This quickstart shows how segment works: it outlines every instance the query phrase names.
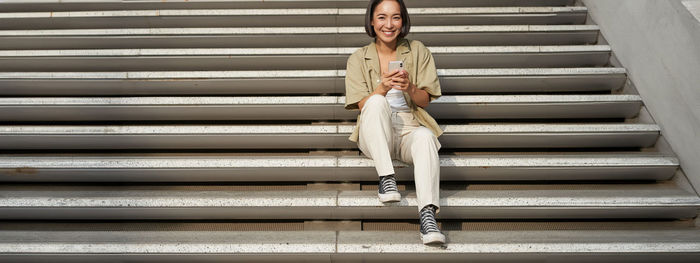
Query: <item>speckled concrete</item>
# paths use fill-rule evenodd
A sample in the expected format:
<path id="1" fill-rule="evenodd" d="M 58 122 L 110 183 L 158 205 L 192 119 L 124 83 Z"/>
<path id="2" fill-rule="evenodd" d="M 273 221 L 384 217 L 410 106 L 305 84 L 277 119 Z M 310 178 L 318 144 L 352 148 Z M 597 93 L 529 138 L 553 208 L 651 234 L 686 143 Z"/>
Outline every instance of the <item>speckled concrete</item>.
<path id="1" fill-rule="evenodd" d="M 149 126 L 140 125 L 116 126 L 38 126 L 0 126 L 0 133 L 46 134 L 101 134 L 105 135 L 112 134 L 214 134 L 292 134 L 296 133 L 319 134 L 335 134 L 338 130 L 336 125 L 259 125 L 255 126 L 247 125 L 171 125 Z"/>
<path id="2" fill-rule="evenodd" d="M 276 70 L 272 71 L 141 71 L 119 72 L 0 72 L 0 79 L 16 79 L 20 78 L 29 79 L 124 79 L 180 79 L 203 78 L 337 78 L 345 76 L 346 70 Z M 622 68 L 489 68 L 480 69 L 437 69 L 438 75 L 444 77 L 450 77 L 461 76 L 465 77 L 474 76 L 541 76 L 582 75 L 615 75 L 626 74 L 626 70 Z"/>
<path id="3" fill-rule="evenodd" d="M 209 35 L 252 34 L 256 35 L 263 34 L 341 34 L 364 33 L 364 28 L 360 27 L 250 27 L 248 28 L 140 28 L 118 29 L 62 29 L 40 30 L 0 30 L 0 36 L 113 36 L 152 35 L 200 35 L 204 34 Z M 599 27 L 594 25 L 484 25 L 482 26 L 415 26 L 411 28 L 411 33 L 444 33 L 469 32 L 473 33 L 480 32 L 555 32 L 570 31 L 574 32 L 591 31 L 598 31 Z"/>
<path id="4" fill-rule="evenodd" d="M 0 56 L 14 56 L 21 57 L 44 56 L 171 56 L 175 55 L 184 56 L 192 55 L 205 56 L 256 55 L 297 55 L 301 54 L 308 55 L 349 55 L 357 49 L 352 47 L 338 48 L 318 47 L 320 48 L 198 48 L 176 49 L 81 49 L 59 50 L 0 50 Z M 610 52 L 611 48 L 606 45 L 583 45 L 565 46 L 560 46 L 439 46 L 427 47 L 434 54 L 452 54 L 456 53 L 465 54 L 479 54 L 494 53 L 498 54 L 519 53 L 531 53 L 535 54 L 552 53 L 583 52 Z"/>
<path id="5" fill-rule="evenodd" d="M 175 157 L 157 157 L 151 156 L 127 157 L 94 157 L 86 156 L 64 157 L 47 157 L 35 156 L 29 157 L 7 156 L 0 156 L 0 168 L 31 167 L 35 169 L 66 168 L 79 169 L 98 168 L 109 169 L 120 168 L 124 169 L 143 168 L 277 168 L 315 167 L 320 168 L 371 168 L 375 166 L 372 160 L 363 156 L 345 156 L 341 157 L 321 156 L 288 157 L 280 156 L 240 157 L 199 157 L 195 156 Z M 662 166 L 679 166 L 678 159 L 674 157 L 637 155 L 633 154 L 607 155 L 603 154 L 589 155 L 492 155 L 462 156 L 444 155 L 440 157 L 441 167 L 445 168 L 450 167 L 532 167 L 617 167 Z M 407 164 L 394 160 L 394 167 L 408 167 Z"/>
<path id="6" fill-rule="evenodd" d="M 603 187 L 581 185 L 572 190 L 546 189 L 546 185 L 544 190 L 531 189 L 527 190 L 479 190 L 453 191 L 441 190 L 440 206 L 444 208 L 451 207 L 535 207 L 539 208 L 552 207 L 637 207 L 700 206 L 700 197 L 679 189 L 665 189 L 658 187 L 648 187 L 641 185 L 624 185 L 607 188 Z M 338 196 L 338 207 L 370 207 L 385 206 L 413 207 L 417 206 L 417 199 L 414 191 L 403 191 L 401 201 L 396 203 L 384 204 L 377 199 L 375 191 L 342 191 Z M 558 188 L 565 188 L 561 185 L 557 185 Z"/>
<path id="7" fill-rule="evenodd" d="M 214 231 L 161 232 L 155 231 L 120 232 L 86 231 L 3 231 L 0 246 L 0 253 L 50 253 L 54 254 L 73 253 L 89 254 L 100 253 L 132 254 L 137 253 L 207 254 L 228 253 L 339 253 L 391 254 L 404 253 L 415 255 L 428 253 L 436 256 L 442 254 L 493 253 L 591 253 L 700 253 L 700 232 L 696 230 L 667 229 L 669 230 L 619 230 L 613 231 L 599 230 L 519 231 L 444 231 L 449 240 L 447 246 L 439 247 L 422 245 L 417 233 L 409 231 L 322 231 L 286 232 L 236 231 L 232 232 Z"/>
<path id="8" fill-rule="evenodd" d="M 626 70 L 623 68 L 608 68 L 600 67 L 598 68 L 493 68 L 471 69 L 438 69 L 438 76 L 507 76 L 530 75 L 535 76 L 560 75 L 604 75 L 625 74 Z"/>
<path id="9" fill-rule="evenodd" d="M 601 102 L 641 102 L 642 100 L 639 95 L 475 95 L 463 96 L 443 96 L 430 103 L 484 103 L 488 104 L 509 103 L 575 103 L 586 102 L 590 103 Z"/>
<path id="10" fill-rule="evenodd" d="M 0 106 L 5 105 L 136 105 L 242 105 L 335 105 L 342 106 L 345 102 L 345 96 L 298 96 L 290 97 L 280 96 L 278 97 L 44 97 L 0 98 Z M 443 104 L 472 104 L 527 103 L 578 103 L 617 102 L 641 102 L 641 97 L 637 95 L 471 95 L 467 96 L 463 95 L 452 96 L 445 95 L 430 103 Z"/>
<path id="11" fill-rule="evenodd" d="M 243 134 L 247 135 L 264 134 L 310 134 L 321 135 L 350 134 L 354 128 L 354 125 L 345 125 L 340 125 L 152 125 L 92 126 L 88 125 L 74 126 L 56 126 L 26 125 L 0 126 L 0 135 L 56 135 L 60 134 L 77 135 L 93 134 L 98 135 L 124 135 L 128 134 L 137 135 L 170 135 L 175 134 L 186 135 Z M 473 134 L 485 134 L 492 133 L 496 134 L 509 133 L 515 135 L 519 133 L 570 133 L 574 134 L 589 133 L 593 136 L 597 133 L 615 133 L 660 132 L 659 126 L 654 124 L 481 124 L 476 123 L 467 125 L 440 125 L 446 135 Z"/>
<path id="12" fill-rule="evenodd" d="M 376 191 L 233 191 L 213 190 L 209 191 L 193 190 L 186 191 L 162 189 L 158 190 L 132 190 L 129 186 L 99 187 L 93 190 L 87 186 L 67 188 L 63 190 L 25 187 L 20 190 L 10 189 L 0 191 L 0 208 L 39 207 L 69 208 L 73 207 L 136 208 L 253 208 L 259 207 L 286 209 L 290 207 L 315 207 L 320 209 L 329 207 L 346 208 L 401 207 L 414 207 L 418 204 L 414 191 L 403 191 L 401 202 L 384 204 L 377 200 Z M 469 189 L 462 191 L 441 190 L 440 206 L 444 208 L 455 207 L 469 208 L 482 207 L 537 207 L 538 209 L 564 207 L 700 207 L 700 197 L 680 189 L 666 186 L 629 184 L 625 185 L 548 185 L 531 185 L 519 190 L 501 190 L 496 186 L 492 190 Z M 319 211 L 321 215 L 328 211 Z"/>
<path id="13" fill-rule="evenodd" d="M 99 188 L 90 191 L 89 187 L 60 191 L 43 190 L 37 191 L 10 191 L 0 192 L 0 207 L 86 207 L 127 208 L 186 208 L 209 207 L 213 208 L 254 207 L 275 207 L 281 209 L 288 209 L 292 207 L 316 207 L 320 209 L 327 207 L 336 207 L 337 191 L 229 191 L 221 190 L 205 191 L 191 190 L 187 191 L 169 190 L 130 190 L 129 187 Z"/>
<path id="14" fill-rule="evenodd" d="M 6 158 L 0 157 L 0 167 L 5 168 L 21 166 L 30 166 L 36 168 L 64 168 L 71 167 L 94 168 L 123 168 L 127 169 L 140 168 L 233 168 L 266 168 L 283 167 L 287 168 L 304 167 L 336 167 L 338 164 L 338 157 L 311 156 L 299 157 L 268 156 L 254 157 L 197 157 L 193 156 L 185 157 L 163 157 L 141 156 L 137 158 L 121 157 L 97 157 L 93 158 L 89 157 L 48 157 L 8 157 Z"/>
<path id="15" fill-rule="evenodd" d="M 0 253 L 116 253 L 120 254 L 153 253 L 197 254 L 202 253 L 287 253 L 291 254 L 306 253 L 333 253 L 336 248 L 336 233 L 332 231 L 207 231 L 186 231 L 180 232 L 156 231 L 119 232 L 83 231 L 69 232 L 61 231 L 49 232 L 27 231 L 13 233 L 3 232 L 0 241 Z"/>
<path id="16" fill-rule="evenodd" d="M 62 97 L 55 98 L 39 97 L 11 98 L 0 98 L 0 105 L 101 105 L 203 105 L 268 105 L 272 106 L 277 105 L 340 105 L 339 97 L 335 96 L 305 96 L 283 97 L 278 97 Z"/>
<path id="17" fill-rule="evenodd" d="M 329 8 L 295 9 L 291 8 L 289 9 L 214 9 L 166 10 L 128 10 L 106 11 L 70 11 L 48 12 L 22 12 L 0 13 L 0 18 L 80 18 L 96 17 L 100 18 L 105 17 L 146 17 L 169 16 L 247 16 L 253 15 L 260 16 L 315 15 L 365 15 L 365 9 L 347 8 Z M 587 8 L 582 6 L 573 6 L 569 7 L 481 7 L 459 8 L 408 8 L 409 15 L 417 15 L 484 14 L 521 14 L 576 13 L 587 12 Z"/>
<path id="18" fill-rule="evenodd" d="M 525 133 L 532 132 L 551 133 L 555 132 L 574 133 L 579 133 L 588 132 L 592 133 L 601 132 L 660 132 L 660 126 L 653 124 L 479 124 L 478 123 L 467 125 L 440 125 L 445 133 Z"/>
<path id="19" fill-rule="evenodd" d="M 679 165 L 678 159 L 673 157 L 637 156 L 627 156 L 629 157 L 598 155 L 594 156 L 576 155 L 567 156 L 555 155 L 548 155 L 535 157 L 511 155 L 500 155 L 496 156 L 461 156 L 455 157 L 441 156 L 441 166 L 472 167 L 572 167 L 570 166 L 579 167 L 603 166 L 605 167 L 646 166 L 668 165 L 672 166 Z"/>
<path id="20" fill-rule="evenodd" d="M 426 253 L 435 254 L 458 253 L 585 253 L 652 253 L 686 252 L 695 253 L 700 252 L 700 230 L 649 230 L 637 231 L 573 230 L 560 230 L 556 231 L 445 231 L 449 241 L 445 247 L 424 246 L 420 242 L 419 236 L 415 233 L 407 232 L 350 232 L 342 231 L 338 233 L 338 253 L 400 253 L 419 254 Z"/>

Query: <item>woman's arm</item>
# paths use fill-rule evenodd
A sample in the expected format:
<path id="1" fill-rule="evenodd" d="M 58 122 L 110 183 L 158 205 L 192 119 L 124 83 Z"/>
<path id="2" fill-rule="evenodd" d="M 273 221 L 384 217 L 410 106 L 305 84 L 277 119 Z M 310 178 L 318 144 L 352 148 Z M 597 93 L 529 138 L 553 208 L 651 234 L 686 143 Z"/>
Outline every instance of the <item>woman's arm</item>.
<path id="1" fill-rule="evenodd" d="M 412 83 L 410 83 L 410 87 L 408 88 L 408 92 L 407 92 L 414 103 L 418 106 L 422 108 L 423 108 L 427 107 L 430 102 L 430 96 L 425 90 L 419 89 Z"/>
<path id="2" fill-rule="evenodd" d="M 374 95 L 378 95 L 385 96 L 391 89 L 393 81 L 400 75 L 400 70 L 396 70 L 382 75 L 382 80 L 375 90 L 370 94 L 358 102 L 359 109 L 362 110 L 365 103 L 368 98 Z"/>
<path id="3" fill-rule="evenodd" d="M 418 106 L 422 108 L 427 107 L 430 102 L 430 97 L 429 93 L 422 89 L 417 88 L 416 85 L 410 82 L 410 78 L 408 77 L 408 73 L 404 70 L 400 75 L 392 80 L 391 84 L 397 89 L 408 93 L 412 101 Z"/>

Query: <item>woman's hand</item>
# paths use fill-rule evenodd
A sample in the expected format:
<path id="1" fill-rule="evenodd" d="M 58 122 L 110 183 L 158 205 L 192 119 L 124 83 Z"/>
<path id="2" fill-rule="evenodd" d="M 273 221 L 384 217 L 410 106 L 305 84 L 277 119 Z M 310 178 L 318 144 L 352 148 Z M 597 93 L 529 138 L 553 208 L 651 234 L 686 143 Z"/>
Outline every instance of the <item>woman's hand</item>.
<path id="1" fill-rule="evenodd" d="M 377 88 L 375 89 L 375 93 L 385 96 L 392 88 L 396 88 L 396 84 L 395 80 L 399 80 L 402 73 L 398 69 L 391 72 L 387 72 L 382 74 L 381 81 Z"/>
<path id="2" fill-rule="evenodd" d="M 398 75 L 394 76 L 391 81 L 392 88 L 411 94 L 415 92 L 415 85 L 412 84 L 408 75 L 408 72 L 404 70 L 401 70 Z"/>
<path id="3" fill-rule="evenodd" d="M 411 82 L 407 71 L 402 70 L 398 76 L 393 78 L 392 81 L 393 88 L 408 93 L 412 101 L 418 106 L 422 108 L 427 107 L 430 101 L 429 94 L 425 90 L 419 89 Z"/>

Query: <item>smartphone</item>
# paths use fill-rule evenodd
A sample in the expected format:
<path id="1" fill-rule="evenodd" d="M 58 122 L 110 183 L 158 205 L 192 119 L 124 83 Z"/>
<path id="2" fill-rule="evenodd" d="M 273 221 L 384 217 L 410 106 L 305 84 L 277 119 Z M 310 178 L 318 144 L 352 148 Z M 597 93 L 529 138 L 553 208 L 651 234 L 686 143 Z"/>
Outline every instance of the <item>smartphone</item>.
<path id="1" fill-rule="evenodd" d="M 397 69 L 402 70 L 403 70 L 403 61 L 390 61 L 389 64 L 388 71 L 391 72 L 392 72 Z"/>

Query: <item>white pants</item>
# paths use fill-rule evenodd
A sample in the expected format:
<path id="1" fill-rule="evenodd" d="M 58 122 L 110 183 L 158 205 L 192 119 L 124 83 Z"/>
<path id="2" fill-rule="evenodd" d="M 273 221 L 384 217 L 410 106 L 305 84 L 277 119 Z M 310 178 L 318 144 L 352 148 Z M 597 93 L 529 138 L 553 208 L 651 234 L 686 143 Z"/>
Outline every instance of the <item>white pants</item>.
<path id="1" fill-rule="evenodd" d="M 440 166 L 438 152 L 441 146 L 434 134 L 427 128 L 420 125 L 411 112 L 392 112 L 386 98 L 380 95 L 372 95 L 365 103 L 361 113 L 359 127 L 359 139 L 358 144 L 361 151 L 374 161 L 377 172 L 379 176 L 395 174 L 392 159 L 398 159 L 404 162 L 414 165 L 414 178 L 419 212 L 424 206 L 432 204 L 439 208 L 439 202 Z"/>

